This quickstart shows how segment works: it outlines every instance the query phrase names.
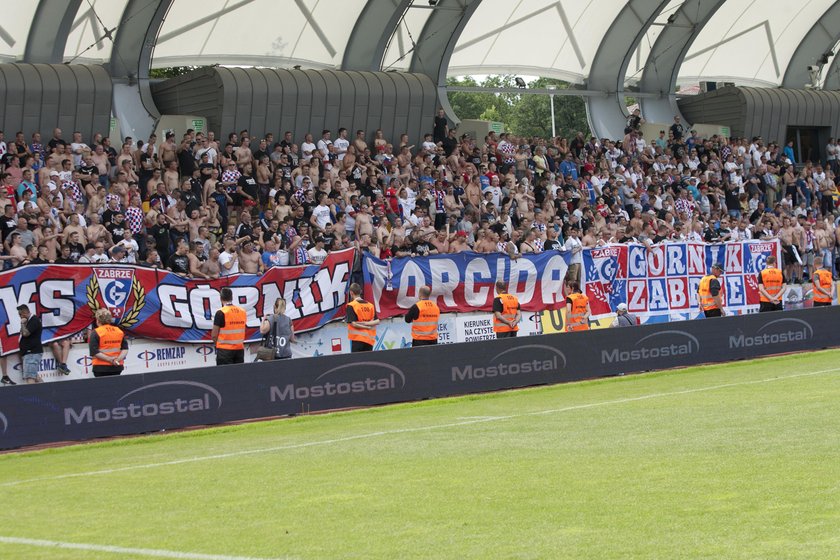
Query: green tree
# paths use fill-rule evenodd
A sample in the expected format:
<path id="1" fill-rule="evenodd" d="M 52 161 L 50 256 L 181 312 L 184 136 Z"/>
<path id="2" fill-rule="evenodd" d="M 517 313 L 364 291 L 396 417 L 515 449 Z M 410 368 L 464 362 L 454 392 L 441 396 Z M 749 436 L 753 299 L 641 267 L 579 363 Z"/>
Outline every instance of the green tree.
<path id="1" fill-rule="evenodd" d="M 153 79 L 166 79 L 181 76 L 203 67 L 204 66 L 176 66 L 172 67 L 151 69 L 148 76 Z"/>
<path id="2" fill-rule="evenodd" d="M 548 96 L 511 93 L 492 93 L 450 92 L 448 96 L 450 103 L 459 119 L 478 119 L 502 122 L 505 129 L 518 135 L 547 137 L 551 135 L 551 113 Z M 589 135 L 589 129 L 585 106 L 582 97 L 557 95 L 554 98 L 555 117 L 557 133 L 570 139 L 580 130 Z M 481 87 L 515 87 L 515 77 L 511 75 L 489 75 L 480 83 Z M 569 89 L 571 84 L 559 80 L 547 78 L 539 78 L 528 84 L 528 89 L 543 88 L 553 84 L 558 89 Z M 447 85 L 474 87 L 480 86 L 474 78 L 468 76 L 460 78 L 448 78 Z"/>
<path id="3" fill-rule="evenodd" d="M 448 95 L 449 102 L 459 119 L 479 119 L 483 112 L 494 105 L 495 97 L 493 93 L 451 92 Z M 468 76 L 460 79 L 454 78 L 447 79 L 447 85 L 454 86 L 476 87 L 479 85 L 474 78 Z"/>
<path id="4" fill-rule="evenodd" d="M 513 107 L 510 120 L 511 132 L 518 135 L 548 137 L 552 134 L 550 97 L 543 95 L 522 95 L 518 103 Z M 557 134 L 570 139 L 580 130 L 589 135 L 589 129 L 584 100 L 578 96 L 554 95 L 555 118 Z M 539 78 L 527 84 L 529 89 L 543 89 L 550 85 L 555 86 L 558 90 L 570 88 L 570 84 L 559 80 L 544 78 Z"/>

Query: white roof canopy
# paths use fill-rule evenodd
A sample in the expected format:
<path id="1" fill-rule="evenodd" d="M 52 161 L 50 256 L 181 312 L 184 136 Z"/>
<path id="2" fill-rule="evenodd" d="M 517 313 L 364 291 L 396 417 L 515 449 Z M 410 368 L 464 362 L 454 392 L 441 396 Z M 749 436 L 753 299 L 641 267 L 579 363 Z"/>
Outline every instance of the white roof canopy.
<path id="1" fill-rule="evenodd" d="M 367 2 L 378 2 L 403 12 L 382 56 L 381 69 L 407 70 L 413 62 L 414 46 L 433 11 L 426 0 L 285 0 L 173 0 L 159 33 L 151 66 L 221 65 L 340 68 L 353 28 Z M 586 84 L 598 45 L 626 3 L 622 0 L 483 0 L 466 23 L 450 57 L 448 75 L 499 74 L 541 75 Z M 744 85 L 781 86 L 788 65 L 801 41 L 820 22 L 826 27 L 825 51 L 832 50 L 831 39 L 840 27 L 840 21 L 820 21 L 835 0 L 725 0 L 696 37 L 679 69 L 678 83 L 695 83 L 700 80 L 729 81 Z M 63 60 L 79 63 L 108 63 L 113 45 L 107 31 L 126 23 L 120 21 L 129 0 L 67 1 L 68 6 L 77 6 L 63 53 Z M 39 0 L 18 0 L 3 7 L 5 16 L 0 24 L 0 61 L 20 61 L 24 58 Z M 671 0 L 645 32 L 627 71 L 626 83 L 636 84 L 652 47 L 670 17 L 683 4 L 683 0 Z M 468 0 L 441 0 L 436 10 L 451 10 L 454 18 Z M 449 40 L 428 29 L 426 40 Z M 813 52 L 813 61 L 822 53 Z"/>

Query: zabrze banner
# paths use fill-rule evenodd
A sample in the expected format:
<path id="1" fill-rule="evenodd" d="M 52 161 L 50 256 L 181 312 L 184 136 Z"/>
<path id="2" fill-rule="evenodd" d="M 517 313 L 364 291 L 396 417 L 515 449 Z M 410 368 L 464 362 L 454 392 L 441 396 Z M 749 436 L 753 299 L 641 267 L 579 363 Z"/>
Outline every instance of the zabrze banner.
<path id="1" fill-rule="evenodd" d="M 485 254 L 467 252 L 426 257 L 396 258 L 388 262 L 366 255 L 363 260 L 366 299 L 374 303 L 381 318 L 403 315 L 418 300 L 418 288 L 427 284 L 431 289 L 431 295 L 443 312 L 492 311 L 492 300 L 496 297 L 494 285 L 498 279 L 509 283 L 508 292 L 517 296 L 523 311 L 539 311 L 559 308 L 565 304 L 563 285 L 571 254 L 551 251 L 537 254 L 526 254 L 515 260 L 501 253 Z"/>
<path id="2" fill-rule="evenodd" d="M 719 244 L 708 244 L 689 242 L 662 244 L 649 247 L 639 244 L 613 245 L 583 250 L 582 280 L 585 293 L 589 298 L 593 319 L 613 313 L 618 303 L 626 303 L 630 312 L 640 314 L 652 314 L 698 310 L 697 291 L 701 279 L 710 271 L 713 264 L 718 262 L 724 264 L 724 272 L 721 278 L 726 309 L 735 313 L 750 311 L 759 304 L 757 275 L 764 268 L 767 257 L 773 255 L 781 262 L 781 246 L 778 240 L 764 241 L 744 241 Z"/>
<path id="3" fill-rule="evenodd" d="M 18 350 L 20 329 L 19 305 L 26 304 L 41 318 L 44 331 L 41 340 L 47 342 L 72 336 L 92 325 L 94 309 L 103 307 L 112 311 L 117 325 L 137 337 L 183 342 L 200 343 L 210 340 L 215 312 L 221 308 L 219 289 L 229 286 L 233 292 L 233 303 L 247 310 L 246 339 L 250 341 L 260 340 L 259 327 L 262 315 L 272 313 L 275 300 L 280 296 L 287 300 L 286 314 L 292 319 L 296 331 L 303 332 L 317 328 L 344 315 L 355 250 L 349 249 L 329 254 L 324 264 L 271 268 L 264 275 L 239 274 L 215 280 L 194 280 L 167 271 L 130 265 L 109 264 L 97 265 L 29 265 L 0 274 L 0 319 L 6 326 L 0 330 L 3 356 Z"/>

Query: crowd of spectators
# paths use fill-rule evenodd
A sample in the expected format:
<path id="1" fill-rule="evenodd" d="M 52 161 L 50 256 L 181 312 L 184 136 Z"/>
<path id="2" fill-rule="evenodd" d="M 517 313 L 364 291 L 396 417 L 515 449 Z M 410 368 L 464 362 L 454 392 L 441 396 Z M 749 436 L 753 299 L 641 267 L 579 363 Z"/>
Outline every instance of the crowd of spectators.
<path id="1" fill-rule="evenodd" d="M 642 137 L 638 112 L 629 117 L 624 138 L 599 140 L 579 132 L 553 138 L 526 138 L 504 133 L 477 139 L 450 129 L 441 111 L 423 139 L 385 138 L 379 130 L 369 139 L 365 131 L 327 130 L 297 138 L 290 132 L 253 139 L 246 129 L 219 139 L 211 132 L 166 133 L 162 142 L 127 138 L 115 144 L 99 133 L 88 139 L 75 131 L 69 143 L 57 128 L 45 142 L 37 132 L 8 139 L 0 131 L 0 191 L 2 259 L 5 269 L 31 263 L 136 263 L 202 279 L 245 273 L 260 273 L 269 267 L 324 262 L 329 252 L 352 247 L 381 258 L 463 252 L 522 254 L 556 250 L 572 251 L 570 275 L 578 275 L 582 248 L 629 242 L 654 244 L 685 240 L 705 242 L 779 238 L 784 248 L 786 280 L 803 281 L 816 254 L 833 264 L 840 231 L 835 223 L 840 146 L 829 141 L 825 162 L 795 162 L 793 148 L 759 138 L 702 138 L 676 120 L 652 140 Z"/>

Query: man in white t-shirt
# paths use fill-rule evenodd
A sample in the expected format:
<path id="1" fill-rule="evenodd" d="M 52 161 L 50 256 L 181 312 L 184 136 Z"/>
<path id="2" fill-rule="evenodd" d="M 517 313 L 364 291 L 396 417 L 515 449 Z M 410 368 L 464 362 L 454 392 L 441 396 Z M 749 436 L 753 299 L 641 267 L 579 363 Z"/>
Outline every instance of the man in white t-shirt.
<path id="1" fill-rule="evenodd" d="M 307 162 L 311 159 L 313 152 L 318 148 L 313 141 L 313 137 L 311 133 L 307 133 L 305 136 L 304 141 L 300 146 L 302 154 L 301 159 L 303 162 Z"/>
<path id="2" fill-rule="evenodd" d="M 322 133 L 322 138 L 318 141 L 317 145 L 317 149 L 321 152 L 325 161 L 329 159 L 329 148 L 332 144 L 331 135 L 331 131 L 325 129 Z"/>
<path id="3" fill-rule="evenodd" d="M 327 224 L 332 222 L 330 207 L 327 205 L 328 201 L 328 195 L 322 192 L 318 194 L 318 200 L 319 204 L 312 211 L 312 215 L 310 219 L 312 226 L 323 232 L 325 229 Z"/>
<path id="4" fill-rule="evenodd" d="M 82 136 L 80 132 L 73 132 L 73 140 L 71 144 L 71 152 L 73 156 L 73 165 L 75 169 L 81 166 L 82 156 L 83 152 L 91 150 L 86 144 L 82 142 Z"/>
<path id="5" fill-rule="evenodd" d="M 564 244 L 564 250 L 572 252 L 567 273 L 567 281 L 579 281 L 580 270 L 582 265 L 582 251 L 583 247 L 580 238 L 580 229 L 576 226 L 572 226 L 569 231 L 569 235 Z"/>
<path id="6" fill-rule="evenodd" d="M 328 254 L 324 247 L 324 241 L 322 237 L 318 236 L 315 240 L 315 245 L 309 248 L 308 253 L 311 263 L 316 264 L 322 264 L 326 259 Z"/>
<path id="7" fill-rule="evenodd" d="M 436 150 L 436 143 L 432 140 L 433 136 L 430 132 L 424 135 L 424 140 L 422 144 L 422 148 L 429 153 L 434 153 Z"/>
<path id="8" fill-rule="evenodd" d="M 346 128 L 340 128 L 338 132 L 338 138 L 333 142 L 338 161 L 342 161 L 349 147 L 349 140 L 347 140 L 347 132 Z"/>
<path id="9" fill-rule="evenodd" d="M 239 273 L 238 255 L 235 248 L 235 241 L 229 238 L 225 240 L 225 250 L 219 255 L 220 275 L 222 277 L 230 276 Z"/>

